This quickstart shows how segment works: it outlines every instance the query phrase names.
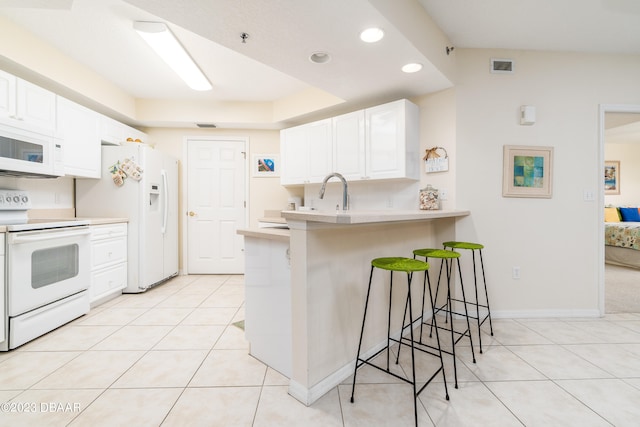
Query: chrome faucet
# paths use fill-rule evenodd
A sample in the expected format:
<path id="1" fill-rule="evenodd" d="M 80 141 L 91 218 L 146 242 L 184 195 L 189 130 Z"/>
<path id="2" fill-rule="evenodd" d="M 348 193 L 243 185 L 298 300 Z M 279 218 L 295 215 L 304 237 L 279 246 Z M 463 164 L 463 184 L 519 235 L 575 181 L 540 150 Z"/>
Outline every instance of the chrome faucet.
<path id="1" fill-rule="evenodd" d="M 348 201 L 348 187 L 347 182 L 343 175 L 334 172 L 326 176 L 323 181 L 322 186 L 319 193 L 319 199 L 323 199 L 327 182 L 330 178 L 335 177 L 341 180 L 343 185 L 343 211 L 349 210 Z"/>

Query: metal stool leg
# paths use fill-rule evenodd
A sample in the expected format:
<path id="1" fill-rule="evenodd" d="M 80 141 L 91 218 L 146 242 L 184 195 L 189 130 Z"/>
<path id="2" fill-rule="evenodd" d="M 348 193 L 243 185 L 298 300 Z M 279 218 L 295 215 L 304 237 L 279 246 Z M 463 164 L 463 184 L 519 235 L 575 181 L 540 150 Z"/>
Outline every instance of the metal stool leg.
<path id="1" fill-rule="evenodd" d="M 476 317 L 478 330 L 479 350 L 481 355 L 483 352 L 482 347 L 481 330 L 481 326 L 479 305 L 478 290 L 477 280 L 476 267 L 475 250 L 472 250 L 472 259 L 473 269 L 474 281 L 475 299 Z"/>
<path id="2" fill-rule="evenodd" d="M 445 394 L 446 400 L 449 400 L 449 396 L 448 391 L 444 366 L 440 340 L 439 335 L 437 324 L 437 320 L 435 318 L 435 314 L 433 314 L 432 321 L 435 325 L 436 339 L 441 366 L 442 373 L 445 390 Z M 428 275 L 428 271 L 425 271 L 425 280 L 428 284 L 429 292 L 429 297 L 431 304 L 432 312 L 435 313 L 435 306 L 432 292 L 431 287 L 430 279 Z M 423 323 L 421 321 L 421 329 Z M 456 381 L 457 384 L 457 378 Z"/>
<path id="3" fill-rule="evenodd" d="M 491 337 L 492 336 L 494 335 L 492 325 L 491 313 L 489 305 L 489 300 L 487 287 L 486 280 L 485 271 L 483 261 L 482 253 L 482 249 L 480 249 L 479 252 L 480 259 L 483 279 L 484 288 L 487 308 L 488 312 L 487 317 L 489 321 Z"/>
<path id="4" fill-rule="evenodd" d="M 450 329 L 452 348 L 452 353 L 454 368 L 454 387 L 458 390 L 457 371 L 457 367 L 455 350 L 456 344 L 454 333 L 453 313 L 450 307 L 451 296 L 450 277 L 449 260 L 442 260 L 446 263 L 447 279 L 447 302 L 449 309 L 446 314 L 448 314 L 450 322 Z"/>
<path id="5" fill-rule="evenodd" d="M 371 285 L 374 268 L 373 265 L 371 268 L 369 281 L 364 311 L 362 324 L 357 353 L 354 370 L 354 377 L 353 382 L 351 399 L 350 400 L 352 404 L 354 402 L 354 398 L 356 379 L 357 370 L 359 365 L 363 335 L 366 317 L 371 289 Z"/>
<path id="6" fill-rule="evenodd" d="M 460 278 L 461 288 L 463 300 L 463 304 L 465 309 L 465 315 L 467 326 L 467 331 L 469 338 L 472 355 L 473 363 L 476 363 L 475 355 L 473 346 L 472 335 L 471 331 L 470 326 L 468 311 L 464 289 L 460 264 L 459 259 L 457 263 Z"/>
<path id="7" fill-rule="evenodd" d="M 412 375 L 412 381 L 414 400 L 414 409 L 415 423 L 417 427 L 418 423 L 417 406 L 417 402 L 418 396 L 416 390 L 415 358 L 414 338 L 413 327 L 413 314 L 411 296 L 411 281 L 413 273 L 408 272 L 407 275 L 408 290 L 407 293 L 407 300 L 409 311 L 409 324 L 411 344 Z M 399 338 L 402 340 L 402 337 Z"/>

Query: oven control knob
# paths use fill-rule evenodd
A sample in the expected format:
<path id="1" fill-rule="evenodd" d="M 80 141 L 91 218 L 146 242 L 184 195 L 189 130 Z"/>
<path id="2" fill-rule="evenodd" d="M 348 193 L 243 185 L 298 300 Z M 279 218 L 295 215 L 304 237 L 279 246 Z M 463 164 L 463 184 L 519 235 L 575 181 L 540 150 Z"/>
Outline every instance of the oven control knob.
<path id="1" fill-rule="evenodd" d="M 26 203 L 24 204 L 28 203 L 29 200 L 28 197 L 29 196 L 23 195 L 21 198 L 22 203 Z"/>
<path id="2" fill-rule="evenodd" d="M 18 203 L 20 201 L 20 197 L 16 195 L 16 196 L 13 197 L 13 201 L 16 203 Z"/>

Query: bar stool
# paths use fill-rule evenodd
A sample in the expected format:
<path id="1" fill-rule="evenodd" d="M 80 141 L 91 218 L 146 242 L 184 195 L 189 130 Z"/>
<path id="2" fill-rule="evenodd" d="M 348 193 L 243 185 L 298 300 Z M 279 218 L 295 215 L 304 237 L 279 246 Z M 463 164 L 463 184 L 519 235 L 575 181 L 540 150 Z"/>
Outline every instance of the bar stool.
<path id="1" fill-rule="evenodd" d="M 476 307 L 476 316 L 470 316 L 476 319 L 478 328 L 478 333 L 480 353 L 482 353 L 481 327 L 488 318 L 489 322 L 491 337 L 493 334 L 492 324 L 486 280 L 485 272 L 483 263 L 482 250 L 485 247 L 481 244 L 468 242 L 451 241 L 442 243 L 445 249 L 450 248 L 451 250 L 458 249 L 470 250 L 472 255 L 475 295 L 475 302 L 468 302 Z M 481 266 L 485 297 L 486 304 L 479 304 L 476 268 L 476 261 L 475 252 L 477 249 Z M 487 314 L 481 317 L 480 308 L 483 308 L 487 310 Z"/>
<path id="2" fill-rule="evenodd" d="M 433 308 L 431 321 L 428 323 L 423 321 L 421 325 L 420 338 L 419 344 L 423 345 L 422 340 L 422 325 L 426 324 L 430 324 L 430 332 L 429 336 L 432 337 L 432 331 L 440 328 L 448 330 L 451 335 L 452 348 L 451 351 L 445 350 L 440 351 L 449 354 L 453 357 L 454 375 L 454 380 L 455 388 L 458 389 L 457 374 L 457 367 L 455 349 L 456 345 L 465 337 L 468 337 L 471 350 L 473 363 L 476 363 L 468 312 L 467 307 L 459 259 L 461 255 L 457 252 L 439 249 L 435 249 L 426 248 L 413 250 L 414 257 L 419 256 L 425 258 L 425 263 L 430 258 L 440 259 L 441 261 L 435 295 L 432 299 L 431 304 Z M 457 261 L 459 279 L 460 278 L 463 302 L 464 313 L 455 312 L 453 308 L 452 301 L 457 301 L 451 297 L 451 279 L 454 260 Z M 443 305 L 438 306 L 437 301 L 443 269 L 446 273 L 447 294 L 446 301 Z M 453 318 L 454 314 L 458 316 L 462 316 L 466 321 L 466 329 L 463 331 L 456 331 L 454 327 Z M 450 322 L 448 328 L 436 325 L 436 314 L 442 311 L 445 313 L 445 323 Z M 431 297 L 431 284 L 429 275 L 425 273 L 425 281 L 423 284 L 423 297 L 426 292 L 424 288 L 428 286 Z M 424 296 L 423 303 L 422 313 L 424 313 Z"/>
<path id="3" fill-rule="evenodd" d="M 416 427 L 418 423 L 417 408 L 417 397 L 435 377 L 442 371 L 446 400 L 449 400 L 443 361 L 439 343 L 439 338 L 436 333 L 438 353 L 434 353 L 426 349 L 422 349 L 415 346 L 413 327 L 414 320 L 411 299 L 411 285 L 413 273 L 417 271 L 424 271 L 426 275 L 429 268 L 428 263 L 409 258 L 399 257 L 389 257 L 385 258 L 376 258 L 371 261 L 371 268 L 363 318 L 356 359 L 352 390 L 351 403 L 354 402 L 355 389 L 357 369 L 366 364 L 384 372 L 412 385 L 414 398 L 414 412 Z M 368 358 L 362 360 L 361 355 L 363 337 L 371 289 L 374 268 L 390 271 L 389 296 L 389 305 L 387 327 L 387 345 Z M 393 272 L 407 272 L 407 300 L 400 338 L 396 339 L 391 337 L 391 319 L 393 276 Z M 390 343 L 397 342 L 400 348 L 404 345 L 411 348 L 411 378 L 407 379 L 390 371 L 389 362 Z M 440 366 L 418 391 L 416 387 L 415 356 L 415 349 L 440 358 Z M 370 361 L 376 357 L 386 349 L 386 368 L 380 367 Z M 403 338 L 403 332 L 406 326 L 410 328 L 410 338 Z M 408 307 L 409 317 L 408 326 L 405 325 L 407 307 Z"/>

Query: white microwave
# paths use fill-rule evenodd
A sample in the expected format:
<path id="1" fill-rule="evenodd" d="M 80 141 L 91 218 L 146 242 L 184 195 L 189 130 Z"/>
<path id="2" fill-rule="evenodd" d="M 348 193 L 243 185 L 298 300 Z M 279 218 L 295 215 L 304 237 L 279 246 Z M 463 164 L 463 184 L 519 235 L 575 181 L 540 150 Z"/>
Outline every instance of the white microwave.
<path id="1" fill-rule="evenodd" d="M 0 124 L 0 175 L 9 176 L 44 177 L 58 177 L 64 175 L 63 148 L 61 140 L 56 140 L 51 136 L 44 135 Z"/>

